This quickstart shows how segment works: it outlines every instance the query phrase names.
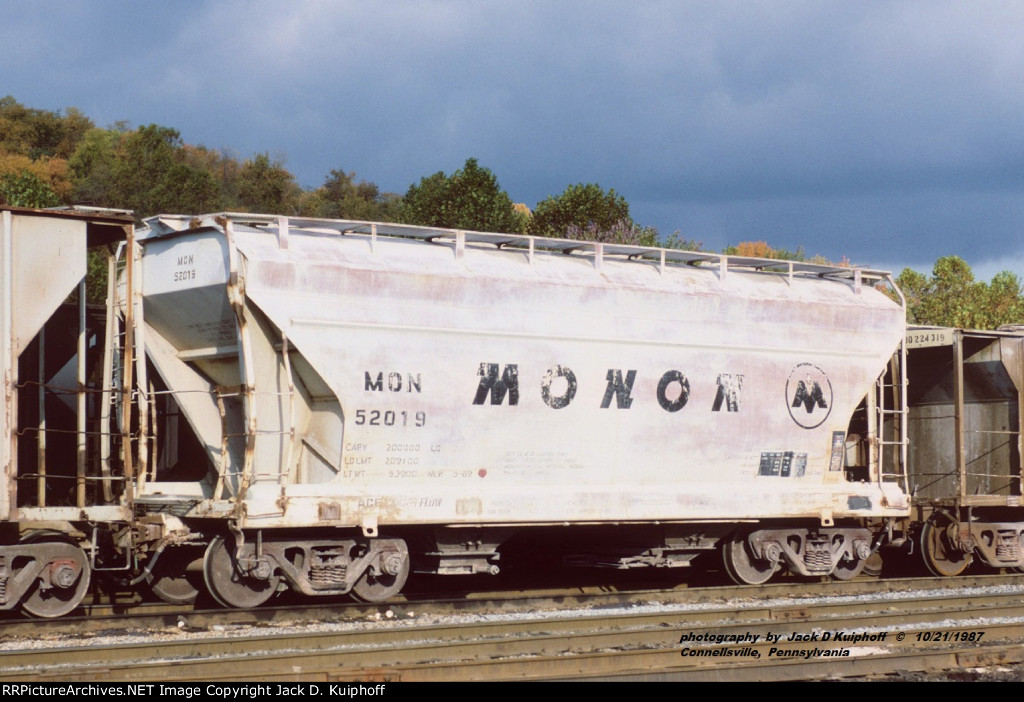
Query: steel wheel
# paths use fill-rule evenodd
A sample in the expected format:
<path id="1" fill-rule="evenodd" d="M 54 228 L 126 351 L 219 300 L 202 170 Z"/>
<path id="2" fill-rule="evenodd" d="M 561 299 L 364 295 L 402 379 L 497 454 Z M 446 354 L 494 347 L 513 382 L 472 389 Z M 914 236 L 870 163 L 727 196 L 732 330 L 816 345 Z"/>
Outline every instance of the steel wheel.
<path id="1" fill-rule="evenodd" d="M 847 561 L 841 559 L 832 571 L 831 575 L 834 579 L 841 580 L 850 580 L 860 575 L 865 568 L 867 561 L 863 559 L 858 559 Z"/>
<path id="2" fill-rule="evenodd" d="M 172 546 L 162 551 L 147 580 L 151 591 L 162 600 L 171 604 L 192 604 L 197 599 L 202 582 L 202 575 L 198 572 L 190 572 L 189 567 L 192 562 L 201 558 L 200 552 L 194 548 Z"/>
<path id="3" fill-rule="evenodd" d="M 80 605 L 89 588 L 91 573 L 89 561 L 84 551 L 62 534 L 40 532 L 26 536 L 21 540 L 21 544 L 47 544 L 45 559 L 49 562 L 43 567 L 51 569 L 48 577 L 52 586 L 44 588 L 42 582 L 37 579 L 36 585 L 24 598 L 20 604 L 23 611 L 32 616 L 42 618 L 54 618 L 68 614 Z"/>
<path id="4" fill-rule="evenodd" d="M 218 536 L 213 539 L 207 549 L 203 563 L 203 577 L 209 592 L 223 606 L 233 608 L 249 608 L 256 607 L 264 603 L 274 595 L 280 582 L 280 576 L 273 574 L 264 579 L 255 577 L 241 571 L 236 563 L 233 544 L 229 547 L 224 538 Z M 252 545 L 247 545 L 244 550 L 245 556 L 255 556 Z"/>
<path id="5" fill-rule="evenodd" d="M 927 569 L 936 576 L 952 577 L 961 574 L 973 560 L 972 554 L 962 552 L 948 539 L 947 532 L 948 522 L 939 523 L 935 520 L 929 520 L 922 528 L 920 535 L 921 554 Z"/>
<path id="6" fill-rule="evenodd" d="M 862 572 L 869 577 L 880 577 L 883 571 L 883 559 L 880 553 L 875 550 L 864 562 L 864 567 Z"/>
<path id="7" fill-rule="evenodd" d="M 737 584 L 745 584 L 756 585 L 765 583 L 772 577 L 779 568 L 778 563 L 773 563 L 767 560 L 757 558 L 751 551 L 746 534 L 733 534 L 726 541 L 722 549 L 724 565 L 729 577 Z"/>
<path id="8" fill-rule="evenodd" d="M 353 587 L 350 594 L 356 599 L 363 602 L 374 603 L 383 602 L 397 595 L 405 585 L 410 571 L 410 560 L 407 548 L 403 542 L 399 542 L 402 546 L 396 550 L 384 551 L 363 574 Z"/>

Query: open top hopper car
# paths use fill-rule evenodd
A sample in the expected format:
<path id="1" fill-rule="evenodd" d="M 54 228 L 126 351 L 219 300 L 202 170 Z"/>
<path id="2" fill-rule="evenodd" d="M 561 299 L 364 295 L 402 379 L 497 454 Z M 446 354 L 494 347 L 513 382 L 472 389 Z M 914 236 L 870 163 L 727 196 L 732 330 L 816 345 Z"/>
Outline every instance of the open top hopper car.
<path id="1" fill-rule="evenodd" d="M 975 560 L 991 568 L 1024 568 L 1024 509 L 1021 502 L 1022 478 L 1021 445 L 1024 394 L 1024 334 L 1020 328 L 986 331 L 916 326 L 908 329 L 909 404 L 908 427 L 910 442 L 908 469 L 914 498 L 913 523 L 909 535 L 931 573 L 948 576 L 960 574 Z"/>

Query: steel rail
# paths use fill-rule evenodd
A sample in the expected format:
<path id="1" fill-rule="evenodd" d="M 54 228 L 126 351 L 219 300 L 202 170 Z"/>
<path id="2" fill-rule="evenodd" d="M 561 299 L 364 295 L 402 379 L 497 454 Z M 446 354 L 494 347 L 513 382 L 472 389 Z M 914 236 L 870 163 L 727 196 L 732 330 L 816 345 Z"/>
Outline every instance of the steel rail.
<path id="1" fill-rule="evenodd" d="M 213 609 L 140 600 L 134 593 L 125 593 L 112 601 L 97 600 L 79 609 L 81 616 L 56 619 L 28 619 L 17 612 L 0 613 L 0 641 L 12 637 L 30 637 L 52 633 L 67 637 L 85 633 L 118 629 L 141 629 L 176 625 L 179 617 L 187 618 L 192 625 L 200 628 L 221 625 L 263 624 L 298 620 L 325 621 L 360 620 L 394 606 L 426 614 L 538 611 L 579 607 L 600 607 L 657 601 L 667 604 L 723 603 L 743 598 L 758 599 L 823 597 L 920 591 L 994 587 L 1018 588 L 1024 593 L 1024 576 L 979 575 L 958 577 L 954 580 L 936 577 L 814 582 L 780 582 L 757 586 L 689 586 L 685 583 L 675 586 L 657 587 L 648 581 L 638 581 L 515 590 L 474 590 L 467 592 L 408 592 L 383 605 L 363 604 L 337 598 L 268 606 L 247 610 Z"/>
<path id="2" fill-rule="evenodd" d="M 872 658 L 872 666 L 916 666 L 926 659 L 948 662 L 950 654 L 964 660 L 969 651 L 988 660 L 1007 660 L 1008 652 L 1001 646 L 941 649 L 914 641 L 914 634 L 961 623 L 966 627 L 983 628 L 993 644 L 1024 636 L 1024 610 L 1019 593 L 995 592 L 956 597 L 911 596 L 904 600 L 849 597 L 821 603 L 750 602 L 749 608 L 724 605 L 702 610 L 672 611 L 662 603 L 657 611 L 638 614 L 551 617 L 427 627 L 396 622 L 378 628 L 338 632 L 239 637 L 221 636 L 205 641 L 146 642 L 140 646 L 87 647 L 0 654 L 0 673 L 5 681 L 42 680 L 146 680 L 257 679 L 261 680 L 376 679 L 377 674 L 400 680 L 550 678 L 610 675 L 670 675 L 713 679 L 732 671 L 746 679 L 788 679 L 813 674 L 823 661 L 769 660 L 770 648 L 808 647 L 802 643 L 767 644 L 763 639 L 765 632 L 806 634 L 826 630 L 902 631 L 909 640 L 900 645 L 889 639 L 884 649 L 838 661 L 826 661 L 829 675 L 866 674 L 862 658 Z M 678 637 L 687 628 L 724 635 L 755 634 L 762 638 L 749 648 L 761 654 L 756 663 L 718 658 L 681 659 Z"/>

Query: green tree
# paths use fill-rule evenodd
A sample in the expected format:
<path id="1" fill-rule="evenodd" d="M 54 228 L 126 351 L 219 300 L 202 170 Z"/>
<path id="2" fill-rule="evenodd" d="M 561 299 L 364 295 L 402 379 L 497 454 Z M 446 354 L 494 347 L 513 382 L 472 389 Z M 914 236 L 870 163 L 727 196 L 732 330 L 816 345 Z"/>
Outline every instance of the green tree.
<path id="1" fill-rule="evenodd" d="M 163 212 L 205 212 L 219 210 L 222 201 L 219 185 L 210 171 L 188 164 L 178 131 L 173 129 L 151 124 L 121 136 L 115 148 L 115 159 L 111 171 L 112 192 L 106 205 L 131 209 L 139 219 Z"/>
<path id="2" fill-rule="evenodd" d="M 528 230 L 532 234 L 556 237 L 568 237 L 571 233 L 586 232 L 610 232 L 618 226 L 620 232 L 633 226 L 627 201 L 612 189 L 605 191 L 597 183 L 569 185 L 561 195 L 550 196 L 538 204 L 529 222 Z"/>
<path id="3" fill-rule="evenodd" d="M 70 107 L 65 110 L 65 115 L 62 119 L 56 134 L 57 138 L 52 146 L 52 156 L 59 158 L 68 159 L 87 132 L 94 128 L 94 123 L 78 109 Z"/>
<path id="4" fill-rule="evenodd" d="M 86 130 L 92 127 L 92 123 L 77 110 L 69 107 L 66 117 L 58 112 L 28 108 L 8 96 L 0 99 L 0 174 L 6 174 L 15 179 L 21 178 L 27 171 L 47 185 L 54 195 L 61 201 L 71 202 L 72 189 L 67 167 L 67 158 Z"/>
<path id="5" fill-rule="evenodd" d="M 113 206 L 115 197 L 113 175 L 116 158 L 115 149 L 122 135 L 114 130 L 94 128 L 86 132 L 69 158 L 68 166 L 73 186 L 73 198 L 77 203 L 104 206 Z"/>
<path id="6" fill-rule="evenodd" d="M 514 209 L 512 201 L 508 194 L 501 189 L 495 176 L 489 169 L 481 167 L 475 158 L 469 158 L 461 169 L 449 176 L 439 172 L 424 178 L 417 184 L 410 186 L 403 200 L 400 217 L 406 223 L 471 230 L 518 233 L 525 230 L 525 217 Z"/>
<path id="7" fill-rule="evenodd" d="M 0 202 L 7 205 L 24 207 L 39 208 L 53 207 L 61 204 L 61 200 L 54 192 L 50 186 L 33 173 L 26 171 L 19 173 L 5 173 L 0 176 Z"/>
<path id="8" fill-rule="evenodd" d="M 157 182 L 149 194 L 153 209 L 148 211 L 136 212 L 136 216 L 147 216 L 161 212 L 184 213 L 199 213 L 212 212 L 223 209 L 219 185 L 212 173 L 183 163 L 174 163 L 166 172 L 161 180 Z"/>
<path id="9" fill-rule="evenodd" d="M 244 203 L 239 193 L 241 185 L 241 175 L 243 164 L 227 150 L 217 150 L 198 145 L 183 144 L 181 152 L 182 161 L 193 168 L 210 173 L 216 182 L 220 191 L 222 209 L 230 211 L 244 210 L 248 209 Z"/>
<path id="10" fill-rule="evenodd" d="M 677 230 L 656 245 L 669 249 L 673 249 L 685 251 L 703 251 L 703 242 L 696 240 L 689 240 L 682 236 L 678 230 Z M 656 228 L 654 231 L 657 232 Z"/>
<path id="11" fill-rule="evenodd" d="M 449 181 L 449 177 L 444 173 L 440 171 L 429 176 L 423 177 L 417 185 L 411 185 L 404 196 L 402 209 L 400 216 L 403 222 L 428 226 L 454 226 L 448 222 L 451 216 L 449 198 L 447 194 Z"/>
<path id="12" fill-rule="evenodd" d="M 111 176 L 114 202 L 108 204 L 134 210 L 137 217 L 141 218 L 157 213 L 162 208 L 156 192 L 163 184 L 175 162 L 175 150 L 181 146 L 179 133 L 175 130 L 152 124 L 123 135 L 118 141 Z"/>
<path id="13" fill-rule="evenodd" d="M 921 303 L 919 315 L 928 324 L 956 327 L 976 328 L 981 327 L 982 307 L 986 297 L 984 284 L 976 282 L 970 266 L 961 258 L 954 256 L 945 256 L 936 261 L 926 294 Z"/>
<path id="14" fill-rule="evenodd" d="M 301 207 L 302 214 L 313 217 L 362 220 L 367 221 L 395 221 L 399 216 L 401 197 L 393 193 L 381 193 L 377 185 L 363 180 L 356 182 L 356 173 L 339 170 L 332 170 L 321 187 L 305 195 Z"/>
<path id="15" fill-rule="evenodd" d="M 917 324 L 926 324 L 923 320 L 918 318 L 923 300 L 928 295 L 929 277 L 909 268 L 905 268 L 896 279 L 896 283 L 902 292 L 906 301 L 907 317 L 908 323 Z M 891 297 L 895 298 L 895 293 Z"/>
<path id="16" fill-rule="evenodd" d="M 569 225 L 561 237 L 566 239 L 628 245 L 649 246 L 658 246 L 659 238 L 657 230 L 652 227 L 640 227 L 628 220 L 621 220 L 605 228 L 595 223 L 591 223 L 584 227 L 576 224 Z"/>
<path id="17" fill-rule="evenodd" d="M 574 225 L 570 225 L 564 237 L 568 239 L 627 245 L 655 247 L 688 251 L 701 251 L 702 242 L 687 240 L 677 231 L 662 240 L 656 227 L 643 227 L 626 220 L 621 220 L 608 227 L 602 228 L 595 224 L 591 224 L 584 228 Z"/>
<path id="18" fill-rule="evenodd" d="M 292 174 L 278 161 L 271 161 L 268 153 L 260 153 L 243 164 L 239 175 L 238 186 L 238 195 L 245 209 L 256 212 L 280 214 L 293 214 L 298 201 L 299 189 Z"/>
<path id="19" fill-rule="evenodd" d="M 35 160 L 53 157 L 67 159 L 83 136 L 94 124 L 76 108 L 68 108 L 65 116 L 57 112 L 29 108 L 19 103 L 11 95 L 0 99 L 0 150 L 25 155 Z"/>
<path id="20" fill-rule="evenodd" d="M 0 150 L 17 154 L 28 155 L 33 147 L 33 129 L 29 118 L 30 110 L 16 101 L 13 97 L 9 95 L 0 99 Z"/>
<path id="21" fill-rule="evenodd" d="M 1007 324 L 1019 324 L 1024 322 L 1024 301 L 1021 282 L 1017 275 L 1009 271 L 1004 270 L 994 276 L 988 287 L 988 301 L 986 305 L 986 313 L 985 328 L 995 328 Z"/>
<path id="22" fill-rule="evenodd" d="M 904 269 L 896 280 L 907 300 L 908 320 L 916 324 L 982 329 L 993 329 L 1004 324 L 1021 323 L 1024 319 L 1024 301 L 1020 279 L 1010 271 L 1003 271 L 995 275 L 990 283 L 976 281 L 970 266 L 958 256 L 947 256 L 937 259 L 930 278 L 910 269 Z"/>

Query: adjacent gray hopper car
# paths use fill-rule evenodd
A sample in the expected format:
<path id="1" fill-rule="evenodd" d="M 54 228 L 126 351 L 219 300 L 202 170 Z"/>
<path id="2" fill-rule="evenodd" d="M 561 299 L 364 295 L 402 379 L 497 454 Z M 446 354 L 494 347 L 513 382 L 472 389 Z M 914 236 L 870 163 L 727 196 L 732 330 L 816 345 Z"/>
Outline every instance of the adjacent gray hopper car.
<path id="1" fill-rule="evenodd" d="M 142 316 L 137 340 L 151 363 L 138 413 L 148 457 L 135 485 L 134 510 L 152 531 L 147 577 L 160 595 L 183 601 L 195 595 L 198 568 L 212 595 L 228 606 L 255 606 L 286 587 L 311 595 L 348 593 L 375 602 L 399 592 L 411 568 L 439 573 L 497 572 L 504 551 L 556 548 L 566 563 L 614 567 L 686 565 L 702 552 L 721 551 L 728 573 L 739 582 L 762 583 L 783 567 L 807 575 L 855 576 L 876 549 L 885 520 L 909 515 L 901 421 L 889 434 L 878 429 L 903 412 L 905 309 L 876 287 L 892 280 L 878 271 L 628 246 L 373 223 L 232 214 L 154 217 L 140 231 Z"/>
<path id="2" fill-rule="evenodd" d="M 910 327 L 907 332 L 909 380 L 908 396 L 909 470 L 914 499 L 914 519 L 920 525 L 916 535 L 925 564 L 936 575 L 958 575 L 975 559 L 992 568 L 1024 568 L 1024 513 L 1021 508 L 1022 472 L 1021 449 L 1024 372 L 1024 335 L 1021 330 L 983 331 L 931 327 Z"/>

